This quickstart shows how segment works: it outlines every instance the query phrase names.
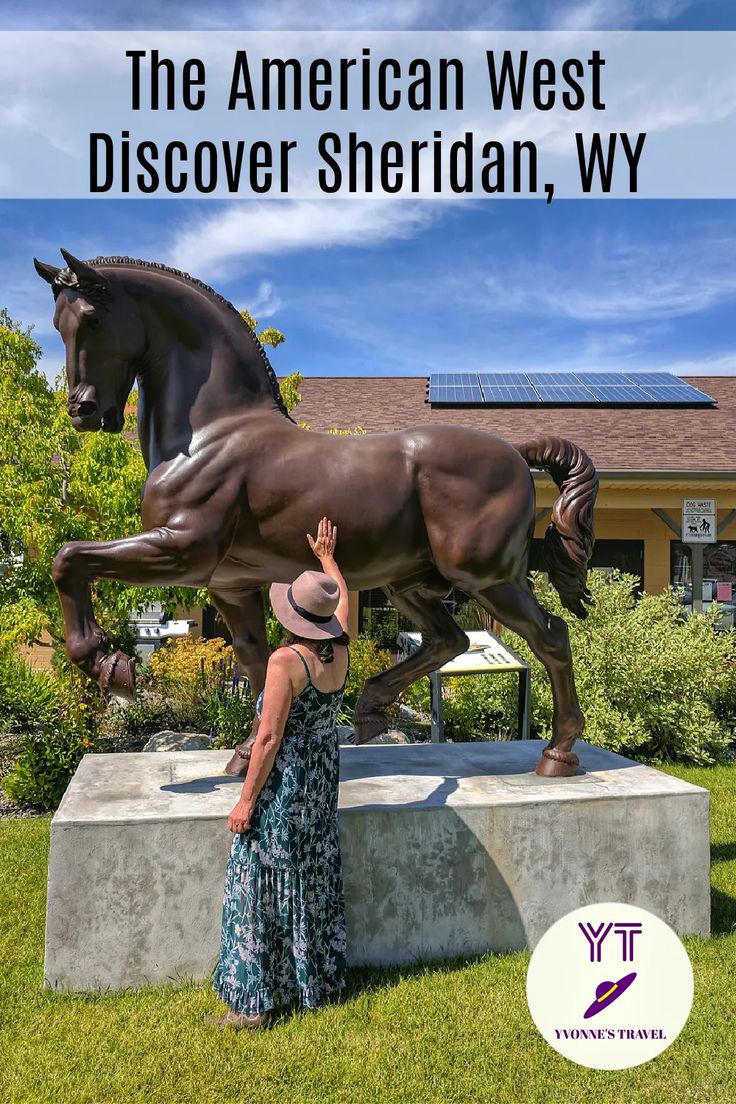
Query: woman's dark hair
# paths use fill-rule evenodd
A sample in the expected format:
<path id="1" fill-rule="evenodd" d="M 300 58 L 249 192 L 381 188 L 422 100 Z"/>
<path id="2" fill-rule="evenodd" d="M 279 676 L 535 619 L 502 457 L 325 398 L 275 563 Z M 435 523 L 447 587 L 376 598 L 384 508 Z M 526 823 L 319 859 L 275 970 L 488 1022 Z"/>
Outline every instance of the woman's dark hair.
<path id="1" fill-rule="evenodd" d="M 292 646 L 296 644 L 303 644 L 310 648 L 325 665 L 334 661 L 333 645 L 349 646 L 349 637 L 347 632 L 336 638 L 324 640 L 311 640 L 290 632 L 287 632 L 282 639 L 282 646 Z"/>

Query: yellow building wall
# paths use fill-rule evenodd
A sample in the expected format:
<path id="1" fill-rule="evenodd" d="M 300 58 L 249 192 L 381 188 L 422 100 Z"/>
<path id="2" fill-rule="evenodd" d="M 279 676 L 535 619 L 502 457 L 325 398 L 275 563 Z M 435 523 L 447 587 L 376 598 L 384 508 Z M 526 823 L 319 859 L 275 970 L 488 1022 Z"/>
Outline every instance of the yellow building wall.
<path id="1" fill-rule="evenodd" d="M 717 487 L 703 485 L 661 486 L 655 483 L 630 487 L 616 483 L 608 485 L 603 481 L 595 510 L 595 531 L 597 539 L 644 540 L 644 589 L 651 593 L 660 592 L 670 584 L 670 555 L 671 541 L 678 539 L 677 535 L 654 511 L 655 507 L 664 510 L 678 527 L 681 520 L 682 499 L 686 497 L 716 498 L 719 525 L 736 506 L 736 485 L 727 484 Z M 537 490 L 537 511 L 551 506 L 557 493 L 555 488 L 544 483 Z M 736 540 L 736 520 L 733 520 L 718 533 L 718 540 Z M 535 527 L 535 536 L 542 538 L 550 519 L 548 511 Z"/>
<path id="2" fill-rule="evenodd" d="M 38 670 L 47 670 L 51 669 L 52 657 L 53 651 L 51 638 L 49 634 L 44 632 L 41 637 L 40 642 L 26 647 L 21 647 L 18 649 L 21 656 L 28 662 L 30 666 Z"/>

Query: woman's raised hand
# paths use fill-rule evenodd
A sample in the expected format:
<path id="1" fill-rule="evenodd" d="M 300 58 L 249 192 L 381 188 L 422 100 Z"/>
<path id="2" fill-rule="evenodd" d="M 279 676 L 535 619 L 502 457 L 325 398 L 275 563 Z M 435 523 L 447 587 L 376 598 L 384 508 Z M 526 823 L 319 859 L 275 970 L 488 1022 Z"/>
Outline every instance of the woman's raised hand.
<path id="1" fill-rule="evenodd" d="M 335 551 L 337 540 L 337 526 L 333 524 L 328 518 L 324 517 L 319 521 L 316 538 L 312 538 L 311 534 L 307 534 L 307 539 L 311 549 L 317 558 L 321 561 L 332 559 Z"/>

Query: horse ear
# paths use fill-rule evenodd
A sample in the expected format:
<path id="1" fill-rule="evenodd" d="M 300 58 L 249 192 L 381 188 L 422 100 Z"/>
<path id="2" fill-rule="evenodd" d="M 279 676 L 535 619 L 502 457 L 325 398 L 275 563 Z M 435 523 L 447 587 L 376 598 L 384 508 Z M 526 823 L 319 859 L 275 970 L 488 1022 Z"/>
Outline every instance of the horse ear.
<path id="1" fill-rule="evenodd" d="M 76 275 L 79 286 L 91 288 L 98 287 L 105 287 L 107 282 L 104 276 L 97 270 L 83 261 L 76 258 L 62 247 L 60 251 L 66 262 L 68 267 Z"/>
<path id="2" fill-rule="evenodd" d="M 40 261 L 34 257 L 34 265 L 36 270 L 40 277 L 50 284 L 52 284 L 61 270 L 58 268 Z"/>

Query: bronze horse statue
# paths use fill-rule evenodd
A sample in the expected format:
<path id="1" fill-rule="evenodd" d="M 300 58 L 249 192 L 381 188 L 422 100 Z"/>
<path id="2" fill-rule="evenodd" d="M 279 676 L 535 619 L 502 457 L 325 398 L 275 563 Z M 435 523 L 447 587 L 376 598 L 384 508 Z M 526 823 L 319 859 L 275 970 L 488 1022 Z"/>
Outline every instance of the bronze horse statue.
<path id="1" fill-rule="evenodd" d="M 442 602 L 455 585 L 527 641 L 548 672 L 554 696 L 553 738 L 540 759 L 537 774 L 569 777 L 579 765 L 572 747 L 585 726 L 575 690 L 567 627 L 538 604 L 527 581 L 528 553 L 534 525 L 535 495 L 530 466 L 548 470 L 560 491 L 545 538 L 546 566 L 566 608 L 585 617 L 587 564 L 593 547 L 593 508 L 599 484 L 593 464 L 582 450 L 566 440 L 545 436 L 515 447 L 489 432 L 445 425 L 358 436 L 335 436 L 302 429 L 289 417 L 265 351 L 233 305 L 200 281 L 164 265 L 123 257 L 100 257 L 84 263 L 62 249 L 65 269 L 34 261 L 39 275 L 51 285 L 55 301 L 54 324 L 65 344 L 69 413 L 77 430 L 121 432 L 127 398 L 137 379 L 139 438 L 148 473 L 142 500 L 142 532 L 116 541 L 67 543 L 54 559 L 53 574 L 63 610 L 68 656 L 88 675 L 110 691 L 132 698 L 135 687 L 134 659 L 115 651 L 93 615 L 90 581 L 103 577 L 137 585 L 206 587 L 232 635 L 234 651 L 256 695 L 263 686 L 268 655 L 261 585 L 289 581 L 313 563 L 305 535 L 327 514 L 340 528 L 340 566 L 352 590 L 382 587 L 392 602 L 422 632 L 422 645 L 409 658 L 367 681 L 355 711 L 356 740 L 363 743 L 387 728 L 386 706 L 407 686 L 467 649 L 468 641 Z M 226 768 L 240 774 L 250 750 L 246 740 Z"/>

